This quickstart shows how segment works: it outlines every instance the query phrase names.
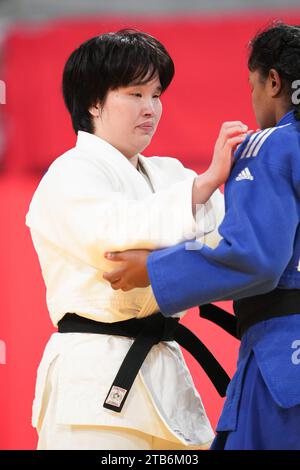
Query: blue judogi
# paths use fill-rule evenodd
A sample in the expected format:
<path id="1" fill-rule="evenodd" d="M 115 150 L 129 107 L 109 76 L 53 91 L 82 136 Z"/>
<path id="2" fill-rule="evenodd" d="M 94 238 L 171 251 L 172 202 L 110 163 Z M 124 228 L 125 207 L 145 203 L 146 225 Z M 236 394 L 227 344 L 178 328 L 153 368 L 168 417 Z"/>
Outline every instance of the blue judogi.
<path id="1" fill-rule="evenodd" d="M 227 396 L 217 428 L 218 434 L 211 448 L 231 450 L 237 449 L 246 450 L 300 450 L 300 333 L 300 315 L 296 314 L 263 321 L 251 327 L 242 337 L 237 370 L 227 389 Z"/>
<path id="2" fill-rule="evenodd" d="M 224 299 L 239 299 L 258 295 L 276 289 L 300 289 L 300 228 L 300 126 L 292 111 L 285 115 L 275 127 L 255 133 L 240 146 L 235 155 L 235 164 L 225 188 L 225 199 L 226 215 L 219 229 L 222 239 L 217 248 L 213 250 L 206 246 L 198 250 L 187 250 L 185 244 L 154 252 L 148 257 L 148 270 L 153 290 L 162 313 L 167 316 L 190 307 Z M 237 371 L 228 388 L 227 398 L 217 429 L 219 434 L 213 448 L 238 449 L 256 449 L 275 448 L 300 449 L 300 312 L 294 314 L 262 321 L 251 327 L 242 337 Z"/>

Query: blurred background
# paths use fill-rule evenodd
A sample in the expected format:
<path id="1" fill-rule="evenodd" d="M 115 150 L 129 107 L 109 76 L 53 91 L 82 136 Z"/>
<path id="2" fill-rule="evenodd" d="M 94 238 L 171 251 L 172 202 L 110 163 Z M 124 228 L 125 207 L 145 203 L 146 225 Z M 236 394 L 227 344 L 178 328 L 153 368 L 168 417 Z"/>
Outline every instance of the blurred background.
<path id="1" fill-rule="evenodd" d="M 71 51 L 85 40 L 93 36 L 127 27 L 146 31 L 161 40 L 172 56 L 176 67 L 175 79 L 163 98 L 164 113 L 157 133 L 145 154 L 177 157 L 187 166 L 199 172 L 207 168 L 220 125 L 223 121 L 240 119 L 256 130 L 251 104 L 247 67 L 247 44 L 254 34 L 275 19 L 300 25 L 300 0 L 208 0 L 84 0 L 0 0 L 0 257 L 1 261 L 0 278 L 0 449 L 35 449 L 37 439 L 35 431 L 31 426 L 31 409 L 37 367 L 48 336 L 55 330 L 48 317 L 45 299 L 45 290 L 38 262 L 24 219 L 33 193 L 40 179 L 52 161 L 75 143 L 75 136 L 61 96 L 61 77 L 64 64 Z M 204 320 L 200 320 L 196 307 L 189 312 L 184 321 L 211 349 L 231 376 L 234 372 L 237 356 L 238 342 Z M 203 372 L 189 355 L 184 352 L 187 361 L 212 423 L 215 427 L 223 402 Z M 226 303 L 226 308 L 231 309 L 230 303 Z"/>

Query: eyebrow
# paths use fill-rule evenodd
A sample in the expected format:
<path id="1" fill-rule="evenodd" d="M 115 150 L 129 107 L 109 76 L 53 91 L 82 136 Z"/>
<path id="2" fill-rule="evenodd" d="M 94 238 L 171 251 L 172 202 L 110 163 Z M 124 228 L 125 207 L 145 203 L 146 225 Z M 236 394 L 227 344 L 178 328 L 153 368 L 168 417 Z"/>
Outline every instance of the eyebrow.
<path id="1" fill-rule="evenodd" d="M 132 83 L 127 86 L 130 88 L 132 88 L 141 86 L 145 86 L 147 83 L 148 82 L 142 83 L 144 82 L 134 82 L 136 83 Z M 157 91 L 162 92 L 162 86 L 158 85 L 155 89 L 154 91 L 157 92 Z"/>

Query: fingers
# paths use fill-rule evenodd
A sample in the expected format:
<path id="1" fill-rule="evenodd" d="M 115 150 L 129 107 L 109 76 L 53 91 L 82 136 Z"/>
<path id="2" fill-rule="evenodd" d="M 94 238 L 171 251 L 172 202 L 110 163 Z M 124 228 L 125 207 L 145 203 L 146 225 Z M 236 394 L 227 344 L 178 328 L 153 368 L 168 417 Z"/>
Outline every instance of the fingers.
<path id="1" fill-rule="evenodd" d="M 148 256 L 150 251 L 148 250 L 129 250 L 122 252 L 105 252 L 105 258 L 111 261 L 117 261 L 121 262 L 118 267 L 110 272 L 103 273 L 103 279 L 109 282 L 114 290 L 122 289 L 123 291 L 127 291 L 137 287 L 147 287 L 150 283 L 148 276 L 146 265 Z"/>
<path id="2" fill-rule="evenodd" d="M 111 261 L 123 261 L 124 259 L 123 253 L 121 252 L 105 252 L 104 255 L 105 258 Z"/>
<path id="3" fill-rule="evenodd" d="M 118 281 L 122 278 L 123 272 L 124 274 L 123 269 L 115 269 L 108 273 L 109 272 L 104 272 L 103 275 L 103 279 L 104 279 L 111 283 L 114 283 Z"/>
<path id="4" fill-rule="evenodd" d="M 103 273 L 103 278 L 108 281 L 111 285 L 112 289 L 117 290 L 121 288 L 122 288 L 122 278 L 120 274 L 116 273 L 116 271 L 112 271 L 111 273 Z"/>
<path id="5" fill-rule="evenodd" d="M 126 292 L 134 288 L 134 286 L 130 286 L 124 279 L 120 278 L 110 281 L 109 281 L 113 290 L 120 290 L 120 289 L 125 292 Z M 103 276 L 104 278 L 104 275 Z"/>
<path id="6" fill-rule="evenodd" d="M 135 287 L 127 285 L 123 280 L 119 280 L 118 282 L 114 283 L 111 284 L 112 289 L 115 290 L 123 290 L 121 291 L 126 292 L 131 290 Z"/>
<path id="7" fill-rule="evenodd" d="M 118 290 L 122 288 L 122 279 L 120 279 L 114 282 L 111 282 L 111 288 L 114 290 Z"/>
<path id="8" fill-rule="evenodd" d="M 234 127 L 242 127 L 242 128 L 246 127 L 248 130 L 248 126 L 246 125 L 241 121 L 226 121 L 228 122 L 224 122 L 221 127 L 221 131 L 222 129 L 225 130 Z"/>
<path id="9" fill-rule="evenodd" d="M 245 136 L 243 135 L 238 135 L 236 136 L 226 140 L 225 144 L 229 147 L 232 148 L 241 143 L 245 140 Z"/>
<path id="10" fill-rule="evenodd" d="M 125 281 L 124 277 L 122 277 L 124 273 L 124 270 L 119 269 L 117 270 L 118 269 L 114 270 L 109 273 L 107 272 L 103 273 L 103 278 L 108 281 L 111 285 L 112 290 L 117 290 L 121 289 L 123 291 L 128 291 L 135 287 L 133 286 L 128 285 L 127 281 Z"/>
<path id="11" fill-rule="evenodd" d="M 248 130 L 248 126 L 246 125 L 241 121 L 232 121 L 228 122 L 224 122 L 221 128 L 218 139 L 218 143 L 222 145 L 226 144 L 226 141 L 230 138 L 234 137 L 235 136 L 241 135 L 245 137 L 249 132 L 253 132 Z"/>
<path id="12" fill-rule="evenodd" d="M 246 135 L 248 130 L 248 127 L 246 126 L 233 126 L 221 130 L 221 131 L 220 135 L 223 135 L 226 139 L 226 137 L 230 137 L 235 135 L 239 135 L 241 134 Z"/>
<path id="13" fill-rule="evenodd" d="M 235 150 L 236 147 L 244 141 L 245 137 L 246 136 L 237 136 L 227 139 L 226 144 L 225 142 L 226 147 L 227 147 L 232 150 Z"/>
<path id="14" fill-rule="evenodd" d="M 131 290 L 135 287 L 127 285 L 122 287 L 121 286 L 121 290 L 124 292 L 126 292 Z"/>
<path id="15" fill-rule="evenodd" d="M 236 125 L 236 121 L 228 123 L 224 123 L 221 129 L 218 140 L 218 145 L 229 147 L 232 149 L 243 142 L 247 136 L 253 133 L 253 130 L 248 130 L 248 127 L 242 123 Z"/>

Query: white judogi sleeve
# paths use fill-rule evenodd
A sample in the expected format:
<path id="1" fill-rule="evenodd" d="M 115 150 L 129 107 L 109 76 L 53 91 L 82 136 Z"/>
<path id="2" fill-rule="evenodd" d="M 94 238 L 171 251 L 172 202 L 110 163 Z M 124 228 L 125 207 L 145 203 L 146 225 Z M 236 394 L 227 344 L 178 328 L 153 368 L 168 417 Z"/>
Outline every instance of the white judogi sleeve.
<path id="1" fill-rule="evenodd" d="M 136 248 L 155 249 L 174 245 L 182 241 L 195 238 L 196 224 L 192 211 L 192 196 L 193 176 L 172 185 L 168 188 L 147 196 L 141 200 L 128 199 L 120 192 L 115 190 L 108 170 L 103 163 L 100 169 L 91 167 L 91 163 L 79 158 L 65 158 L 52 165 L 39 186 L 32 200 L 26 220 L 27 225 L 57 246 L 96 268 L 101 268 L 104 251 L 119 251 Z"/>

